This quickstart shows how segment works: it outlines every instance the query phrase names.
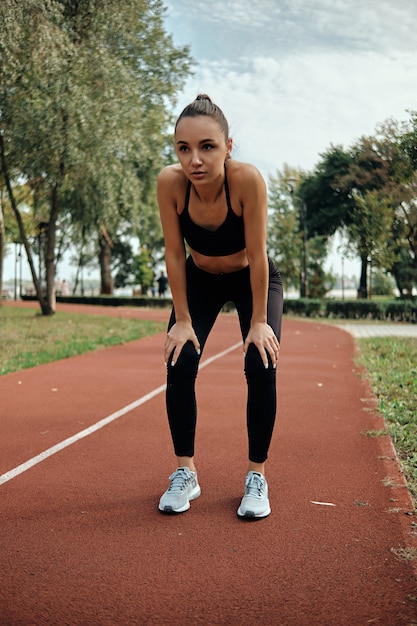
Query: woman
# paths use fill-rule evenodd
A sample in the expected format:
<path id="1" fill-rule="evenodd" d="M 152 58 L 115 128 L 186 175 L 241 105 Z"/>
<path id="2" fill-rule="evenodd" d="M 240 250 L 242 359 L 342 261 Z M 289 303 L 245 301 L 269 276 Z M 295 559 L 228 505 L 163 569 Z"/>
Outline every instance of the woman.
<path id="1" fill-rule="evenodd" d="M 182 513 L 190 508 L 190 502 L 201 494 L 194 462 L 194 443 L 196 423 L 195 381 L 200 358 L 209 333 L 224 304 L 233 300 L 237 310 L 242 334 L 246 376 L 248 388 L 247 419 L 249 446 L 249 462 L 243 498 L 237 512 L 241 518 L 257 519 L 268 516 L 270 512 L 265 466 L 276 414 L 276 368 L 278 359 L 282 310 L 282 286 L 279 273 L 266 254 L 267 193 L 263 178 L 255 167 L 231 159 L 232 141 L 225 116 L 207 95 L 203 94 L 185 108 L 177 120 L 175 131 L 175 146 L 179 163 L 164 168 L 158 177 L 158 200 L 165 241 L 167 271 L 173 302 L 164 351 L 167 368 L 167 411 L 178 468 L 170 477 L 170 486 L 160 499 L 159 508 L 164 513 Z M 190 255 L 186 258 L 184 241 L 188 244 Z"/>

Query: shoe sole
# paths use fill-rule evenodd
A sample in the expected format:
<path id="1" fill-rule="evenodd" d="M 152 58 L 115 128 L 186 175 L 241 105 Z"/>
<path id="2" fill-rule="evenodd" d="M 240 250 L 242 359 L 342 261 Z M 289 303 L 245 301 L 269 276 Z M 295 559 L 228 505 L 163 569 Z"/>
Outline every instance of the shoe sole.
<path id="1" fill-rule="evenodd" d="M 261 513 L 257 513 L 257 514 L 253 511 L 248 510 L 244 512 L 244 513 L 240 511 L 240 506 L 238 510 L 237 509 L 237 514 L 240 519 L 248 520 L 250 521 L 254 521 L 262 519 L 270 515 L 271 511 L 270 507 L 265 511 Z"/>
<path id="2" fill-rule="evenodd" d="M 175 509 L 171 506 L 166 505 L 165 507 L 158 506 L 160 512 L 169 515 L 173 515 L 180 514 L 189 510 L 191 501 L 197 499 L 201 494 L 201 489 L 198 484 L 194 491 L 190 495 L 188 500 L 184 506 L 178 509 Z"/>

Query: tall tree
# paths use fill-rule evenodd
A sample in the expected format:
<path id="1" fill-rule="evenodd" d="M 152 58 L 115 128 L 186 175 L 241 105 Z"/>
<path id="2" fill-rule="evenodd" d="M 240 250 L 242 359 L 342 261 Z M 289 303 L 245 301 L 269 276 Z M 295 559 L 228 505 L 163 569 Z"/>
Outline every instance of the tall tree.
<path id="1" fill-rule="evenodd" d="M 400 175 L 400 179 L 402 183 L 402 187 L 405 191 L 399 200 L 399 205 L 397 213 L 397 217 L 402 226 L 403 237 L 408 246 L 408 257 L 411 262 L 411 267 L 409 268 L 408 275 L 417 272 L 417 112 L 411 112 L 411 116 L 409 122 L 403 125 L 400 132 L 396 134 L 396 143 L 401 153 L 405 155 L 405 165 L 401 168 Z M 405 252 L 402 256 L 403 262 L 407 254 Z"/>
<path id="2" fill-rule="evenodd" d="M 358 297 L 368 297 L 367 275 L 368 264 L 378 268 L 391 269 L 395 260 L 395 253 L 393 243 L 394 224 L 399 218 L 399 211 L 404 200 L 408 197 L 407 182 L 409 168 L 398 148 L 396 137 L 398 130 L 397 125 L 391 120 L 377 127 L 375 136 L 361 138 L 352 148 L 353 161 L 347 174 L 340 179 L 342 187 L 349 192 L 353 204 L 345 223 L 350 247 L 357 252 L 361 260 L 361 274 Z"/>
<path id="3" fill-rule="evenodd" d="M 294 197 L 288 179 L 298 177 L 299 173 L 284 165 L 283 172 L 278 171 L 275 177 L 270 175 L 268 181 L 268 198 L 269 216 L 267 245 L 269 254 L 275 261 L 280 269 L 285 291 L 292 287 L 298 287 L 300 282 L 302 238 L 302 233 L 300 227 L 299 212 L 294 202 Z"/>
<path id="4" fill-rule="evenodd" d="M 55 309 L 55 256 L 57 223 L 61 212 L 74 212 L 74 218 L 81 219 L 83 227 L 102 233 L 103 226 L 109 234 L 116 215 L 121 209 L 131 215 L 140 211 L 145 183 L 137 176 L 137 164 L 152 163 L 152 172 L 161 161 L 165 134 L 170 120 L 170 108 L 190 69 L 188 48 L 176 48 L 163 27 L 164 4 L 159 0 L 125 0 L 115 3 L 110 0 L 4 0 L 0 5 L 0 21 L 3 27 L 0 49 L 2 60 L 0 71 L 0 129 L 2 144 L 2 169 L 11 182 L 15 173 L 29 181 L 35 180 L 49 196 L 49 214 L 45 223 L 46 297 L 42 298 L 33 263 L 31 268 L 43 312 L 50 315 Z M 74 208 L 74 194 L 83 196 L 83 207 L 88 210 L 80 216 Z M 30 262 L 30 245 L 24 245 Z"/>
<path id="5" fill-rule="evenodd" d="M 313 172 L 303 176 L 298 192 L 306 206 L 308 226 L 310 236 L 331 236 L 345 223 L 352 205 L 352 200 L 348 189 L 343 188 L 340 183 L 341 178 L 347 175 L 353 162 L 352 154 L 341 146 L 331 146 L 321 157 Z"/>

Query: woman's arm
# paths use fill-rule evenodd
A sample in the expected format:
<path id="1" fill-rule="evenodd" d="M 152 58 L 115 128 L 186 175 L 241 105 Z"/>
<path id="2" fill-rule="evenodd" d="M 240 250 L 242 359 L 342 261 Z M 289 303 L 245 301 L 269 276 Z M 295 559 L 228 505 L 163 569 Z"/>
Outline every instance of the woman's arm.
<path id="1" fill-rule="evenodd" d="M 279 353 L 279 343 L 272 329 L 267 322 L 267 304 L 269 277 L 269 267 L 266 249 L 267 203 L 267 194 L 265 182 L 257 169 L 249 165 L 245 165 L 242 173 L 240 186 L 241 190 L 241 200 L 243 207 L 243 216 L 245 228 L 245 239 L 247 255 L 249 263 L 253 306 L 251 326 L 244 345 L 244 352 L 248 349 L 250 343 L 254 343 L 258 349 L 265 367 L 268 367 L 268 353 L 275 368 Z"/>
<path id="2" fill-rule="evenodd" d="M 190 339 L 198 352 L 200 348 L 199 343 L 192 327 L 186 294 L 185 247 L 179 223 L 176 202 L 181 184 L 181 175 L 176 166 L 168 166 L 162 170 L 158 178 L 157 189 L 157 196 L 160 213 L 160 217 L 165 241 L 165 257 L 167 273 L 175 311 L 176 323 L 170 330 L 167 336 L 164 354 L 166 363 L 170 357 L 174 363 L 186 342 Z"/>

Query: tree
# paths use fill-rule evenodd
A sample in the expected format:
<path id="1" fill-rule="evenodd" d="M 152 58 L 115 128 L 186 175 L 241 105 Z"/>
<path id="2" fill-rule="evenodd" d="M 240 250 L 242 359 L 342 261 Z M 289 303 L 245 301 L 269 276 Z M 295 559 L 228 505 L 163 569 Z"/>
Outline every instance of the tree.
<path id="1" fill-rule="evenodd" d="M 387 245 L 387 234 L 391 231 L 393 220 L 392 204 L 390 199 L 385 198 L 376 190 L 361 192 L 353 188 L 354 207 L 351 213 L 349 225 L 347 229 L 349 243 L 357 252 L 361 260 L 361 273 L 358 297 L 363 298 L 368 298 L 367 275 L 368 265 L 379 268 L 392 266 L 393 260 L 392 250 Z"/>
<path id="2" fill-rule="evenodd" d="M 414 274 L 414 285 L 417 284 L 416 276 L 417 274 L 417 112 L 412 112 L 410 121 L 402 128 L 402 132 L 397 134 L 397 145 L 401 153 L 405 155 L 406 161 L 406 165 L 401 169 L 402 180 L 406 189 L 406 194 L 400 200 L 396 217 L 402 228 L 403 239 L 408 247 L 408 251 L 401 255 L 401 262 L 409 266 L 406 270 L 408 283 Z M 407 288 L 410 294 L 412 292 Z"/>
<path id="3" fill-rule="evenodd" d="M 353 201 L 353 205 L 346 221 L 346 226 L 350 247 L 357 251 L 362 262 L 360 283 L 358 293 L 358 297 L 367 297 L 368 293 L 367 285 L 368 263 L 375 267 L 389 270 L 393 267 L 398 249 L 398 235 L 401 231 L 401 214 L 404 203 L 410 196 L 409 187 L 410 167 L 400 150 L 398 138 L 400 131 L 397 123 L 390 119 L 379 126 L 374 137 L 364 137 L 352 147 L 353 161 L 347 175 L 342 178 L 341 183 L 348 190 Z"/>
<path id="4" fill-rule="evenodd" d="M 329 236 L 339 229 L 347 238 L 347 250 L 357 254 L 361 260 L 361 272 L 358 297 L 368 297 L 367 279 L 369 262 L 378 267 L 390 268 L 394 260 L 394 254 L 387 242 L 392 228 L 400 190 L 395 184 L 394 173 L 398 162 L 398 152 L 387 133 L 383 133 L 381 128 L 377 137 L 363 137 L 347 151 L 340 147 L 333 147 L 323 155 L 322 159 L 314 172 L 305 178 L 300 188 L 300 194 L 306 202 L 310 234 Z"/>
<path id="5" fill-rule="evenodd" d="M 341 179 L 349 173 L 353 160 L 352 155 L 340 146 L 331 146 L 323 155 L 312 173 L 304 175 L 299 188 L 298 193 L 306 207 L 308 226 L 310 236 L 324 236 L 328 237 L 332 235 L 345 224 L 347 217 L 352 206 L 352 201 L 348 189 L 341 186 Z"/>
<path id="6" fill-rule="evenodd" d="M 300 230 L 299 215 L 294 204 L 290 186 L 287 181 L 295 173 L 286 165 L 282 173 L 278 171 L 276 176 L 270 176 L 268 180 L 268 199 L 269 211 L 267 245 L 269 255 L 273 258 L 280 270 L 285 291 L 288 291 L 290 287 L 298 287 L 299 285 L 302 238 Z"/>
<path id="7" fill-rule="evenodd" d="M 134 256 L 133 261 L 133 268 L 136 285 L 140 283 L 142 294 L 146 295 L 148 291 L 153 285 L 155 276 L 152 267 L 151 255 L 145 246 L 140 251 L 138 255 Z"/>
<path id="8" fill-rule="evenodd" d="M 0 130 L 3 175 L 9 180 L 8 193 L 13 194 L 13 179 L 15 175 L 36 183 L 49 198 L 49 210 L 45 228 L 46 298 L 42 296 L 34 265 L 31 261 L 31 249 L 19 220 L 19 207 L 11 198 L 43 313 L 50 314 L 55 310 L 54 280 L 57 223 L 61 213 L 68 213 L 85 229 L 101 237 L 104 227 L 110 235 L 119 212 L 132 217 L 140 212 L 149 182 L 137 175 L 147 170 L 150 178 L 161 163 L 166 131 L 170 121 L 170 108 L 189 71 L 190 62 L 188 47 L 176 48 L 163 27 L 164 6 L 160 0 L 125 0 L 116 4 L 110 0 L 25 0 L 3 0 L 0 6 L 0 21 L 3 27 L 0 49 L 2 60 L 0 71 Z M 103 272 L 109 271 L 110 255 L 102 254 Z M 85 214 L 78 211 L 80 195 Z"/>
<path id="9" fill-rule="evenodd" d="M 327 237 L 323 236 L 315 236 L 308 239 L 308 262 L 307 269 L 308 291 L 308 297 L 313 298 L 323 298 L 329 290 L 333 287 L 335 280 L 333 276 L 324 270 L 324 265 L 327 255 Z"/>

